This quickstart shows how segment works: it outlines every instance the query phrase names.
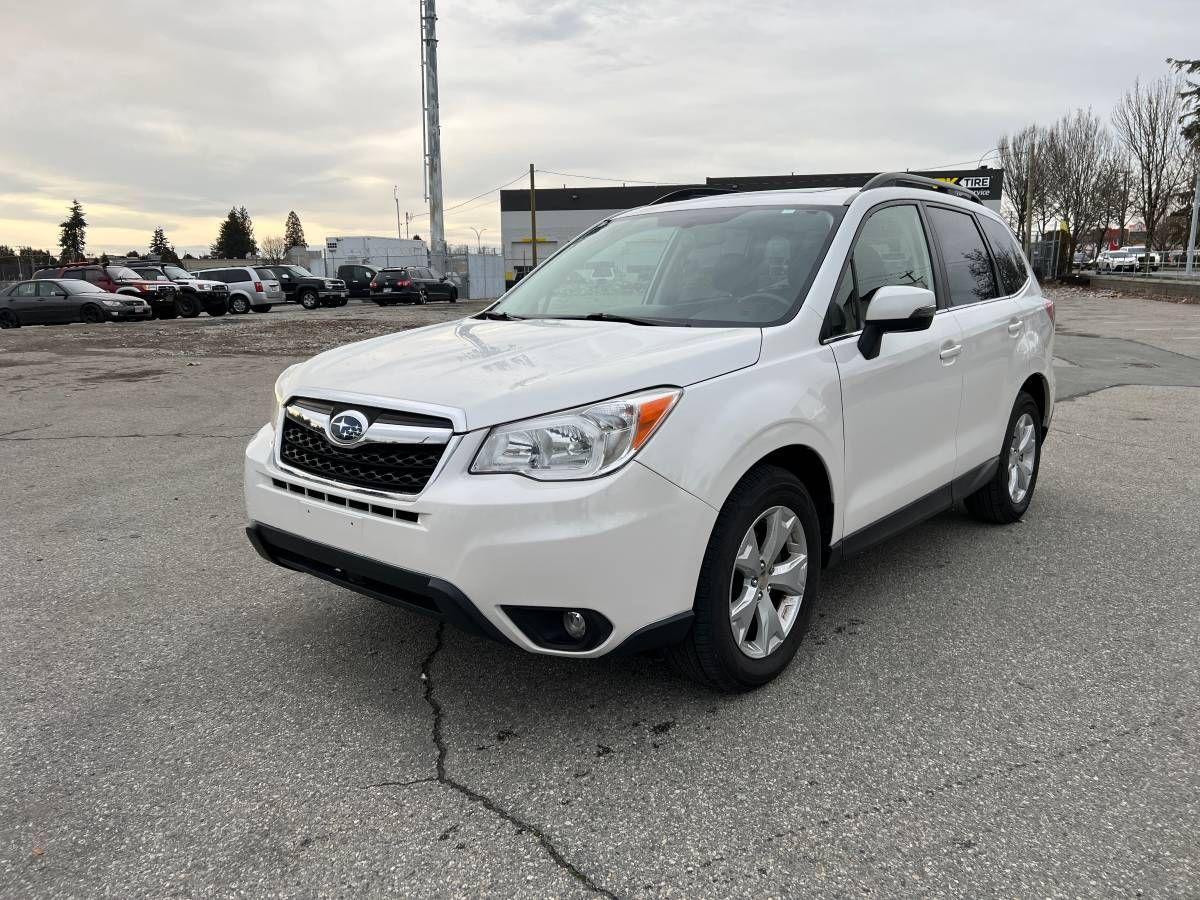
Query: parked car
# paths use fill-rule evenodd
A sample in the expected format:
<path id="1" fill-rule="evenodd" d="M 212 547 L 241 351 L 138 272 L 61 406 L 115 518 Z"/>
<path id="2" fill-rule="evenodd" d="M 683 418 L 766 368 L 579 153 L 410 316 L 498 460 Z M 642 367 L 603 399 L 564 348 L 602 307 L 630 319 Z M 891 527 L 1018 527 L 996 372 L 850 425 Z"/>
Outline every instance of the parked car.
<path id="1" fill-rule="evenodd" d="M 333 279 L 315 275 L 302 266 L 292 265 L 273 265 L 265 267 L 274 272 L 284 292 L 286 302 L 297 302 L 306 309 L 312 310 L 322 306 L 328 307 L 343 306 L 348 302 L 348 293 L 345 282 L 339 279 Z"/>
<path id="2" fill-rule="evenodd" d="M 1125 250 L 1109 250 L 1102 253 L 1097 263 L 1097 272 L 1106 273 L 1128 271 L 1133 271 L 1137 264 L 1135 257 Z"/>
<path id="3" fill-rule="evenodd" d="M 452 303 L 458 300 L 458 288 L 445 276 L 437 276 L 428 267 L 407 266 L 382 269 L 371 283 L 372 299 L 381 305 L 398 302 L 422 304 L 434 300 L 444 300 Z"/>
<path id="4" fill-rule="evenodd" d="M 1146 267 L 1146 256 L 1147 250 L 1144 245 L 1140 246 L 1134 246 L 1122 247 L 1122 251 L 1133 257 L 1136 270 L 1145 271 Z M 1156 252 L 1150 252 L 1150 271 L 1158 271 L 1161 266 L 1160 255 Z"/>
<path id="5" fill-rule="evenodd" d="M 39 270 L 34 275 L 34 279 L 79 279 L 95 285 L 107 292 L 138 297 L 148 303 L 154 315 L 161 319 L 175 318 L 178 314 L 176 303 L 178 291 L 173 283 L 144 278 L 125 265 L 90 263 L 76 263 Z"/>
<path id="6" fill-rule="evenodd" d="M 113 293 L 86 281 L 72 278 L 54 279 L 44 278 L 19 282 L 0 294 L 0 328 L 12 328 L 24 325 L 57 324 L 75 322 L 98 323 L 106 321 L 143 320 L 153 318 L 151 307 L 145 300 L 127 293 Z"/>
<path id="7" fill-rule="evenodd" d="M 258 313 L 268 312 L 274 303 L 283 302 L 284 294 L 274 272 L 264 267 L 239 266 L 202 270 L 196 273 L 200 278 L 222 282 L 229 287 L 229 310 L 235 314 L 244 314 L 251 311 Z"/>
<path id="8" fill-rule="evenodd" d="M 138 262 L 129 264 L 131 269 L 147 280 L 168 280 L 180 289 L 176 299 L 176 306 L 179 316 L 192 319 L 204 311 L 215 317 L 224 316 L 229 308 L 229 287 L 222 282 L 197 278 L 195 274 L 177 265 L 166 263 L 160 264 Z"/>
<path id="9" fill-rule="evenodd" d="M 337 277 L 344 282 L 347 288 L 348 296 L 352 298 L 356 297 L 369 298 L 371 294 L 371 283 L 379 270 L 364 264 L 348 264 L 337 267 Z"/>
<path id="10" fill-rule="evenodd" d="M 824 568 L 961 501 L 975 518 L 999 524 L 1019 521 L 1030 507 L 1054 402 L 1053 303 L 1043 295 L 1008 227 L 969 190 L 903 173 L 876 176 L 861 189 L 741 193 L 657 204 L 616 214 L 548 258 L 491 307 L 471 317 L 343 346 L 286 369 L 275 383 L 275 412 L 246 448 L 244 472 L 250 541 L 268 560 L 537 653 L 591 658 L 663 645 L 679 669 L 719 690 L 748 690 L 769 681 L 788 665 L 814 612 Z M 642 264 L 657 253 L 659 274 L 649 283 L 562 295 L 560 286 L 600 262 Z M 765 267 L 762 247 L 784 251 L 788 265 Z"/>
<path id="11" fill-rule="evenodd" d="M 408 267 L 388 267 L 379 271 L 370 283 L 371 299 L 379 305 L 392 305 L 398 303 L 407 303 L 424 304 L 427 300 L 424 289 L 415 281 Z"/>

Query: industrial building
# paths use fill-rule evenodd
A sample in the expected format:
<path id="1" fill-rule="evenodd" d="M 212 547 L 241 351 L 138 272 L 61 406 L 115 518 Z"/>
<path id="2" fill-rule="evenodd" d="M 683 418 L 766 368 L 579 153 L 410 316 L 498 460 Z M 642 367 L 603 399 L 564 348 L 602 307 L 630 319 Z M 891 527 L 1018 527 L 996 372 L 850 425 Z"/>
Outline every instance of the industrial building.
<path id="1" fill-rule="evenodd" d="M 831 187 L 856 187 L 864 184 L 878 172 L 806 175 L 726 177 L 708 177 L 704 184 L 678 184 L 536 189 L 537 235 L 531 233 L 530 195 L 528 190 L 504 190 L 500 192 L 501 233 L 505 283 L 510 286 L 533 266 L 535 241 L 537 260 L 543 260 L 592 224 L 616 213 L 647 204 L 672 191 L 695 187 L 711 187 L 739 191 L 755 191 Z M 1003 169 L 979 168 L 966 170 L 913 172 L 967 187 L 977 193 L 989 208 L 999 212 L 1003 185 Z"/>

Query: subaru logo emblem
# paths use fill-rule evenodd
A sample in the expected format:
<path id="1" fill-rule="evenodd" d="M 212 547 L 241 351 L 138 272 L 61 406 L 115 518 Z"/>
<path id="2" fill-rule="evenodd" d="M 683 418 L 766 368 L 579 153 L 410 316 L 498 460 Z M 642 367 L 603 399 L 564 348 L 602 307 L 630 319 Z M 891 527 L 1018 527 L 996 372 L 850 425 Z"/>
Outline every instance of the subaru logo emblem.
<path id="1" fill-rule="evenodd" d="M 356 410 L 346 410 L 330 418 L 328 426 L 328 433 L 331 440 L 335 443 L 345 445 L 355 444 L 363 438 L 369 424 L 365 415 Z"/>

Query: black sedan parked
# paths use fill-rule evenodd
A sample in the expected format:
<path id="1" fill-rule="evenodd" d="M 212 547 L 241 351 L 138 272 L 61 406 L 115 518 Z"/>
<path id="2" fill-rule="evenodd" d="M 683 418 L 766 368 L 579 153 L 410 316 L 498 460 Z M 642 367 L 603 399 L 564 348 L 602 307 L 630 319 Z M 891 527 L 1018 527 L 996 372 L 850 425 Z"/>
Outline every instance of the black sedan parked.
<path id="1" fill-rule="evenodd" d="M 108 293 L 95 284 L 76 279 L 40 279 L 17 283 L 0 294 L 0 328 L 15 328 L 23 325 L 56 324 L 76 322 L 99 323 L 111 320 L 143 320 L 153 318 L 153 313 L 148 303 L 133 295 Z"/>
<path id="2" fill-rule="evenodd" d="M 378 272 L 371 284 L 371 299 L 382 306 L 398 302 L 422 304 L 435 300 L 458 301 L 458 289 L 443 276 L 435 276 L 428 267 L 409 266 L 384 269 Z"/>

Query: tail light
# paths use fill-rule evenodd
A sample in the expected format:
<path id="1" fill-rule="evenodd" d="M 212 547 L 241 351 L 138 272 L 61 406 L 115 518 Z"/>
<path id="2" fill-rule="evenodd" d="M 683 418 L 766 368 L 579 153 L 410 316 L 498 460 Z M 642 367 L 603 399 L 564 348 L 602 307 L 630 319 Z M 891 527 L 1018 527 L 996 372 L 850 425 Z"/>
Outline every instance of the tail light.
<path id="1" fill-rule="evenodd" d="M 411 280 L 402 280 L 397 282 L 398 287 L 412 287 L 413 283 Z"/>
<path id="2" fill-rule="evenodd" d="M 1044 308 L 1050 318 L 1051 322 L 1055 323 L 1055 303 L 1053 299 L 1047 297 L 1043 297 L 1044 304 Z"/>
<path id="3" fill-rule="evenodd" d="M 264 290 L 262 283 L 255 281 L 254 286 L 255 292 L 262 293 Z"/>

